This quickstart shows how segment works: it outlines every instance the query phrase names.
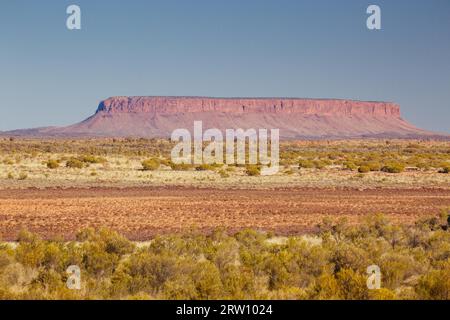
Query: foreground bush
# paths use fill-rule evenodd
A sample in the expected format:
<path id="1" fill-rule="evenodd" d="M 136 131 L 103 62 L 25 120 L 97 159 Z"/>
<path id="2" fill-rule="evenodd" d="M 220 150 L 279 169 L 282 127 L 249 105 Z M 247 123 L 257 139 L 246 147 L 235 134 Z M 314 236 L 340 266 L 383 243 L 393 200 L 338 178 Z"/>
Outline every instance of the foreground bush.
<path id="1" fill-rule="evenodd" d="M 271 238 L 267 233 L 247 229 L 231 236 L 220 230 L 206 236 L 193 232 L 182 235 L 157 236 L 149 244 L 137 246 L 118 233 L 105 229 L 85 229 L 78 234 L 75 242 L 47 241 L 34 234 L 24 231 L 19 234 L 17 246 L 0 245 L 0 299 L 246 299 L 377 299 L 450 299 L 450 218 L 445 214 L 440 217 L 434 217 L 417 222 L 415 226 L 403 226 L 393 225 L 382 215 L 367 216 L 360 226 L 349 225 L 343 220 L 324 220 L 318 227 L 318 232 L 308 237 Z M 368 290 L 366 268 L 374 264 L 380 267 L 382 275 L 381 289 Z M 77 265 L 81 271 L 81 290 L 69 290 L 66 285 L 68 277 L 66 270 L 70 265 Z"/>

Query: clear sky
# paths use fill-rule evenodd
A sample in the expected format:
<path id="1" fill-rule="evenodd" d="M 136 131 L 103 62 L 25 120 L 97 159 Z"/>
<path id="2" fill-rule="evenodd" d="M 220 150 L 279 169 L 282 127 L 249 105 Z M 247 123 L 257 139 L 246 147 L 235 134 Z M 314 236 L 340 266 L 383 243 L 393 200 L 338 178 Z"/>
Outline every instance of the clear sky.
<path id="1" fill-rule="evenodd" d="M 0 130 L 75 123 L 91 115 L 101 99 L 118 95 L 186 95 L 228 97 L 232 96 L 275 97 L 340 98 L 392 101 L 401 104 L 403 117 L 419 127 L 450 133 L 450 0 L 271 0 L 128 0 L 44 0 L 38 1 L 0 0 Z M 71 4 L 80 5 L 82 12 L 82 31 L 69 31 L 66 27 L 66 7 Z M 382 31 L 369 31 L 366 27 L 366 9 L 371 4 L 380 5 L 382 12 Z"/>

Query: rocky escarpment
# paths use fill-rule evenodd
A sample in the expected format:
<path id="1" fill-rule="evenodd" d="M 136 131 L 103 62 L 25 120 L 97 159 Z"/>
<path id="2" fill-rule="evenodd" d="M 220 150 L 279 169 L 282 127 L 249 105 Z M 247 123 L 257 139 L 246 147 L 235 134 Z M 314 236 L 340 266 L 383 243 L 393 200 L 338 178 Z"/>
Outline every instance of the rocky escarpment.
<path id="1" fill-rule="evenodd" d="M 64 136 L 103 136 L 169 137 L 174 129 L 185 128 L 192 131 L 194 121 L 203 121 L 203 129 L 216 128 L 221 130 L 242 128 L 243 129 L 279 129 L 281 139 L 363 138 L 367 137 L 380 138 L 413 138 L 432 137 L 437 135 L 417 128 L 401 118 L 400 106 L 394 103 L 327 99 L 269 98 L 219 98 L 197 97 L 111 97 L 100 103 L 95 114 L 82 122 L 68 127 L 39 129 L 27 131 L 33 135 Z"/>
<path id="2" fill-rule="evenodd" d="M 379 116 L 400 117 L 400 106 L 394 103 L 378 102 L 366 102 L 362 101 L 313 99 L 263 98 L 219 98 L 185 97 L 114 97 L 102 101 L 97 109 L 97 113 L 101 112 L 114 113 L 138 113 L 163 114 L 167 115 L 185 113 L 201 113 L 208 112 L 234 114 L 273 114 L 336 115 L 366 115 Z"/>

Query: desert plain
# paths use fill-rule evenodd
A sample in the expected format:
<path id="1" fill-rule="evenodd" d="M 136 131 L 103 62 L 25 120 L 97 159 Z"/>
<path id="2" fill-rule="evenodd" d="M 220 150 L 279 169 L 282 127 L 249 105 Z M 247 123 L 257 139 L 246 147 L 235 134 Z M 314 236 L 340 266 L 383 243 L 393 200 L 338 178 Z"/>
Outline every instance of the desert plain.
<path id="1" fill-rule="evenodd" d="M 270 232 L 276 235 L 297 235 L 314 231 L 323 219 L 344 219 L 351 224 L 357 224 L 363 216 L 379 213 L 386 215 L 395 223 L 412 224 L 420 219 L 438 215 L 450 208 L 450 143 L 446 141 L 420 140 L 375 140 L 291 141 L 281 143 L 281 171 L 274 176 L 260 176 L 256 166 L 229 166 L 222 164 L 206 166 L 177 166 L 170 162 L 170 151 L 173 145 L 168 139 L 116 139 L 112 138 L 92 139 L 33 139 L 4 137 L 0 142 L 0 235 L 3 241 L 14 241 L 21 230 L 28 230 L 48 239 L 62 236 L 67 240 L 73 240 L 77 232 L 88 227 L 106 227 L 117 231 L 133 240 L 145 241 L 161 234 L 181 233 L 194 229 L 207 234 L 219 228 L 234 232 L 249 228 Z"/>

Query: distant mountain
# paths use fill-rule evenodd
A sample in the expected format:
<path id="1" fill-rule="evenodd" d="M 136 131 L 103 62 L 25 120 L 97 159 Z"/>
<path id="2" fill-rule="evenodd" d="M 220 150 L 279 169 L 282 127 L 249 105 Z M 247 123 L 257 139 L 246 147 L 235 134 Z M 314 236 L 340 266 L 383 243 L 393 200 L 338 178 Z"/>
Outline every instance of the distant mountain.
<path id="1" fill-rule="evenodd" d="M 246 129 L 253 128 L 280 129 L 280 138 L 286 139 L 392 138 L 449 138 L 449 135 L 435 133 L 417 128 L 401 118 L 399 105 L 393 103 L 327 99 L 271 98 L 218 98 L 196 97 L 112 97 L 101 102 L 95 114 L 82 122 L 66 127 L 50 127 L 9 131 L 2 134 L 11 135 L 41 137 L 169 137 L 174 129 L 185 128 L 192 132 L 194 121 L 203 121 L 203 129 L 216 128 L 221 130 L 242 128 Z"/>

